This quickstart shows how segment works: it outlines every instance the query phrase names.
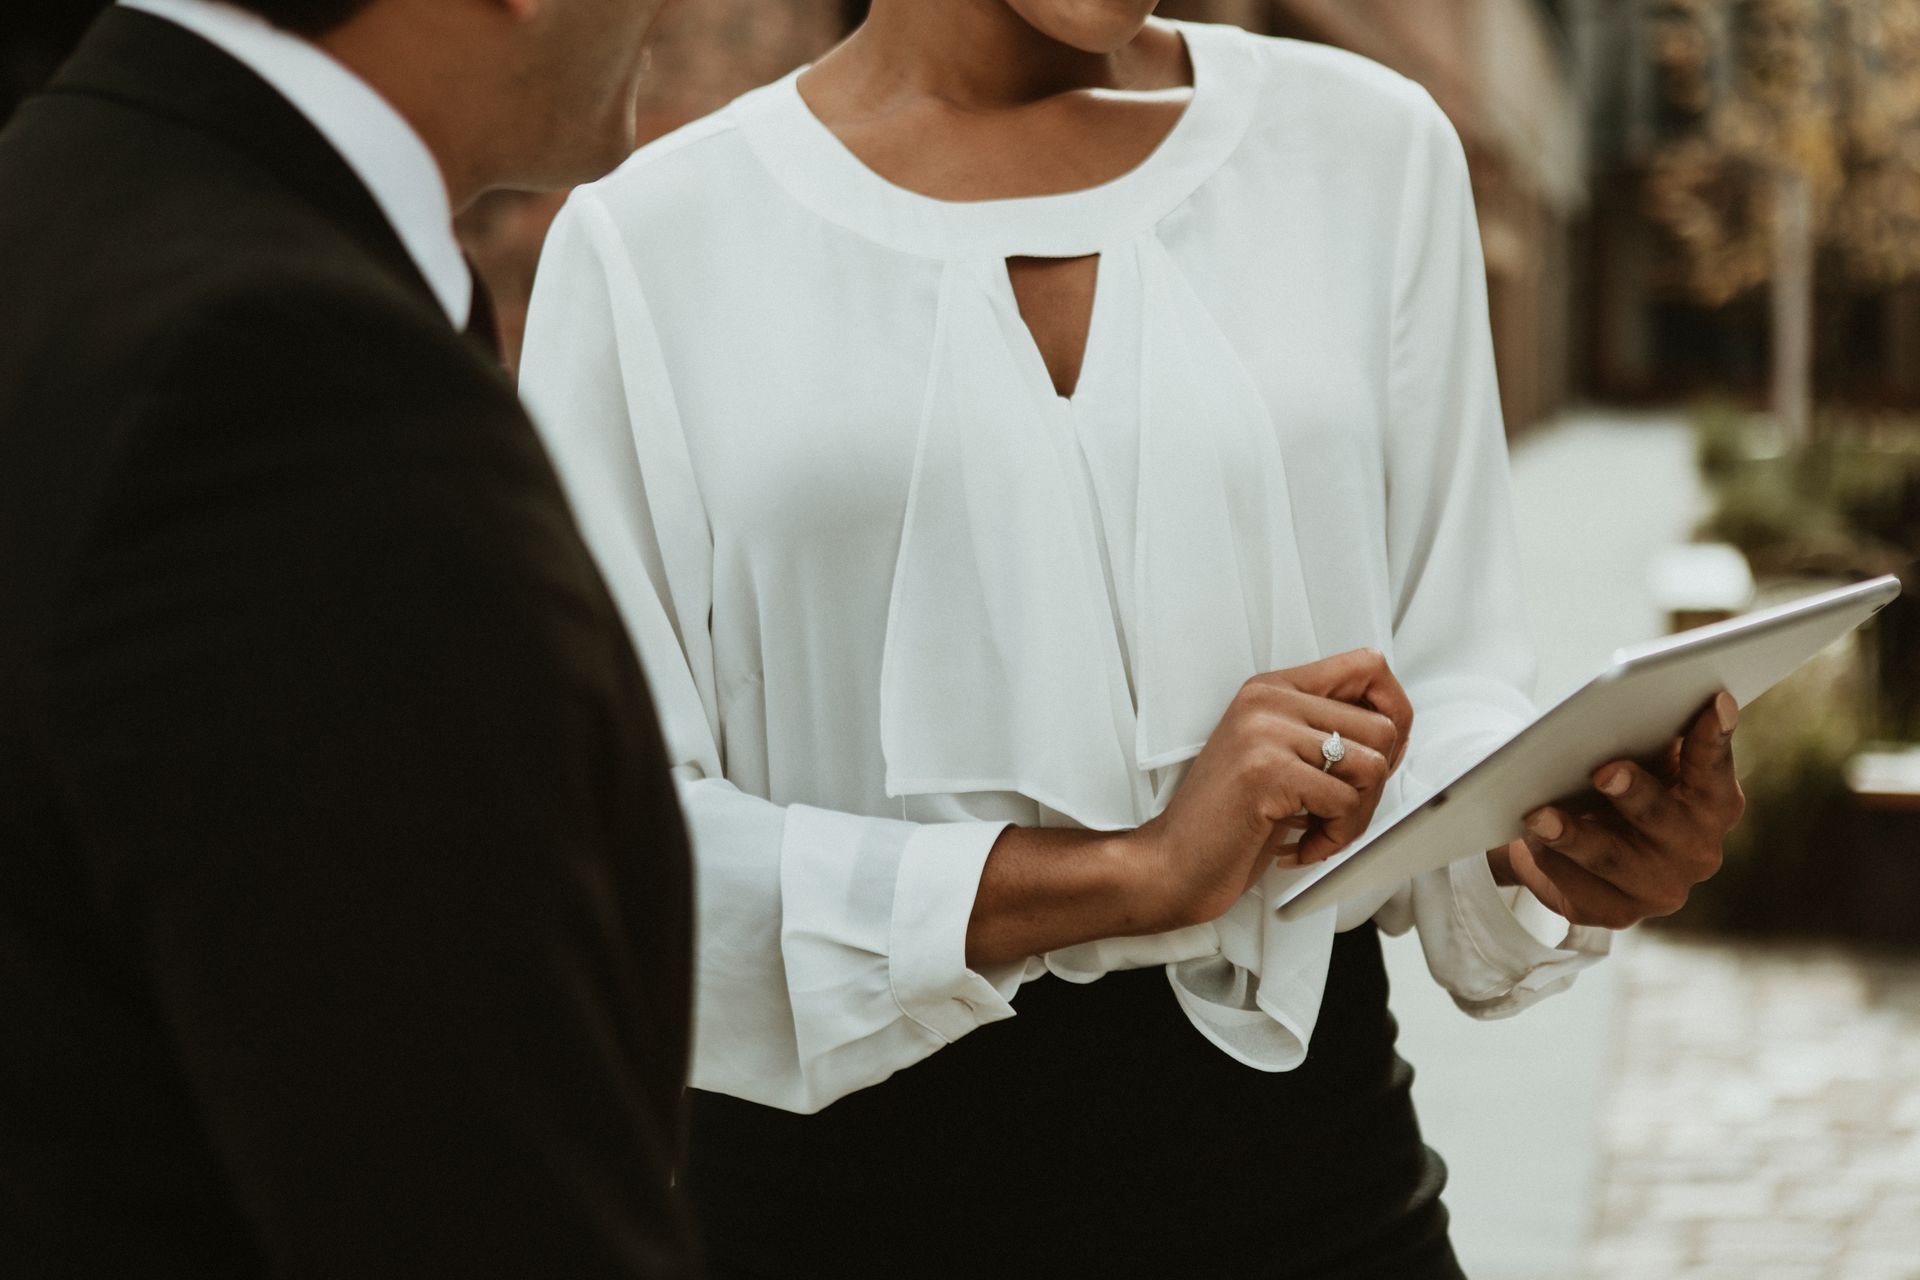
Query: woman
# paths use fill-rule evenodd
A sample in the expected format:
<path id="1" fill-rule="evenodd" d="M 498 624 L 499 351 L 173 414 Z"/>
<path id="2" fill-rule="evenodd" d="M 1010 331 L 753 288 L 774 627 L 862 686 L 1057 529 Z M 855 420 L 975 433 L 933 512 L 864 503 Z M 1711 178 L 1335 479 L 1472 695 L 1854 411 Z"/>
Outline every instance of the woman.
<path id="1" fill-rule="evenodd" d="M 1403 793 L 1442 781 L 1530 717 L 1531 658 L 1521 611 L 1481 266 L 1464 158 L 1445 118 L 1417 86 L 1352 55 L 1220 28 L 1150 21 L 1151 0 L 877 0 L 861 30 L 819 62 L 646 149 L 617 176 L 574 195 L 548 242 L 530 319 L 523 384 L 646 661 L 678 771 L 699 865 L 700 958 L 690 1185 L 719 1275 L 1452 1276 L 1438 1161 L 1420 1142 L 1386 1004 L 1375 926 L 1419 929 L 1434 975 L 1473 1014 L 1504 1015 L 1561 986 L 1607 947 L 1604 929 L 1672 906 L 1712 865 L 1734 803 L 1725 724 L 1703 713 L 1666 779 L 1623 764 L 1620 798 L 1533 816 L 1539 835 L 1301 924 L 1282 926 L 1264 904 L 1306 863 L 1348 844 Z"/>

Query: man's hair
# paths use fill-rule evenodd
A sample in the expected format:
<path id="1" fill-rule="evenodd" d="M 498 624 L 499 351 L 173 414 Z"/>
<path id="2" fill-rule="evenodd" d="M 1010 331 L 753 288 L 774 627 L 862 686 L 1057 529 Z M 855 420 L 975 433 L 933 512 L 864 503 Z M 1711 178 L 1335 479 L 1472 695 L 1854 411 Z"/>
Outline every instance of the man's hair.
<path id="1" fill-rule="evenodd" d="M 239 7 L 266 19 L 275 25 L 300 36 L 314 38 L 328 34 L 371 4 L 374 0 L 227 0 Z"/>

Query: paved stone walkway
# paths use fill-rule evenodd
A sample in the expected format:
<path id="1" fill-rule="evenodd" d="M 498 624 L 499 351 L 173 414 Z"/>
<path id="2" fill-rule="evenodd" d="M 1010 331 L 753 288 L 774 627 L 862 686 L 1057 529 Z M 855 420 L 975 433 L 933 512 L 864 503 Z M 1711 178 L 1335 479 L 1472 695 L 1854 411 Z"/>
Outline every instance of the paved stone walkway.
<path id="1" fill-rule="evenodd" d="M 1707 943 L 1641 930 L 1623 939 L 1613 960 L 1621 976 L 1614 1069 L 1602 1113 L 1600 1182 L 1588 1280 L 1920 1280 L 1920 959 L 1867 956 L 1828 946 Z"/>

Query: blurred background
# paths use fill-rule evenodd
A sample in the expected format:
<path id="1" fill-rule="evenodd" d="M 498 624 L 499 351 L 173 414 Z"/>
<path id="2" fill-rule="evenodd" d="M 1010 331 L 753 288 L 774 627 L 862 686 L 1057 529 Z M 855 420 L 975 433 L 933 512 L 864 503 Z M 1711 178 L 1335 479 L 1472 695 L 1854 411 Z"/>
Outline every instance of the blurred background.
<path id="1" fill-rule="evenodd" d="M 1737 743 L 1750 811 L 1730 842 L 1726 869 L 1678 917 L 1619 937 L 1615 955 L 1562 995 L 1507 1023 L 1474 1024 L 1428 981 L 1411 940 L 1390 943 L 1396 1003 L 1429 1138 L 1450 1160 L 1457 1242 L 1477 1279 L 1914 1280 L 1920 1277 L 1920 84 L 1920 0 L 1166 0 L 1160 12 L 1341 46 L 1383 62 L 1427 85 L 1463 135 L 1474 176 L 1544 702 L 1576 686 L 1618 646 L 1864 575 L 1899 572 L 1910 594 L 1747 713 Z M 645 135 L 657 136 L 818 55 L 860 19 L 865 0 L 671 0 L 654 50 Z M 541 240 L 561 196 L 498 193 L 462 214 L 461 235 L 496 294 L 511 363 Z M 49 74 L 100 5 L 92 0 L 9 0 L 0 24 L 0 117 Z"/>

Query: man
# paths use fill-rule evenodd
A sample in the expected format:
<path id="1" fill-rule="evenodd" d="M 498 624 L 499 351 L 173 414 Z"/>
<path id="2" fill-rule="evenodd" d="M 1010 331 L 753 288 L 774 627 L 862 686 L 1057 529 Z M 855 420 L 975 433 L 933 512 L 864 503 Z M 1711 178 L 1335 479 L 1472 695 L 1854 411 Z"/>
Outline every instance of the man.
<path id="1" fill-rule="evenodd" d="M 659 0 L 246 0 L 252 13 L 206 0 L 132 0 L 102 16 L 70 64 L 0 135 L 0 1076 L 0 1274 L 11 1276 L 650 1276 L 689 1273 L 694 1251 L 670 1178 L 681 1147 L 680 1085 L 688 1045 L 688 856 L 641 673 L 524 414 L 483 345 L 459 334 L 476 304 L 448 213 L 488 187 L 558 185 L 596 176 L 630 151 L 642 46 Z"/>

